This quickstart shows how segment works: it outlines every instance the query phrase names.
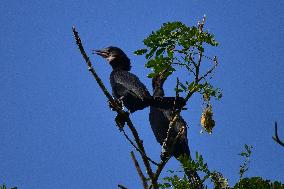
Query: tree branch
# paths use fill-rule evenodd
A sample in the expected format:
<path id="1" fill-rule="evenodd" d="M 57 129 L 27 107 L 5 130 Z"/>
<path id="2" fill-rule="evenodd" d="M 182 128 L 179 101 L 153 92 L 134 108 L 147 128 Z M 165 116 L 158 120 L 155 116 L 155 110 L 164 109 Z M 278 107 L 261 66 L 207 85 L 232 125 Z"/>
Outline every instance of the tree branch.
<path id="1" fill-rule="evenodd" d="M 119 107 L 118 106 L 118 105 L 114 100 L 112 97 L 112 96 L 108 91 L 102 81 L 99 77 L 94 69 L 90 60 L 85 51 L 80 38 L 78 32 L 77 32 L 75 27 L 73 26 L 72 28 L 73 32 L 76 42 L 77 45 L 88 67 L 88 69 L 92 74 L 105 95 L 114 107 L 115 108 Z"/>
<path id="2" fill-rule="evenodd" d="M 141 155 L 142 159 L 147 171 L 147 173 L 149 176 L 152 182 L 153 186 L 154 189 L 158 189 L 158 187 L 157 182 L 154 182 L 153 177 L 154 179 L 154 174 L 151 167 L 149 162 L 145 155 L 143 154 L 146 154 L 145 149 L 143 145 L 143 142 L 140 138 L 137 131 L 133 125 L 129 117 L 128 117 L 126 121 L 128 126 L 131 131 L 133 135 L 135 140 L 138 147 L 141 151 Z"/>
<path id="3" fill-rule="evenodd" d="M 213 60 L 214 62 L 214 66 L 209 70 L 202 76 L 198 79 L 198 83 L 199 82 L 203 79 L 205 79 L 211 72 L 212 74 L 212 72 L 218 65 L 217 57 L 215 56 Z"/>
<path id="4" fill-rule="evenodd" d="M 279 138 L 278 133 L 277 129 L 278 130 L 277 126 L 277 122 L 275 122 L 275 135 L 272 137 L 273 139 L 274 140 L 279 144 L 284 147 L 284 141 L 281 141 Z"/>
<path id="5" fill-rule="evenodd" d="M 124 135 L 126 138 L 130 143 L 139 153 L 144 155 L 150 162 L 157 166 L 160 164 L 157 163 L 145 154 L 143 154 L 143 153 L 134 143 L 129 137 L 124 130 L 123 128 L 122 131 Z"/>
<path id="6" fill-rule="evenodd" d="M 147 179 L 146 178 L 143 173 L 139 164 L 135 156 L 133 151 L 131 151 L 131 157 L 132 159 L 138 174 L 139 174 L 141 180 L 143 185 L 144 189 L 148 189 Z"/>
<path id="7" fill-rule="evenodd" d="M 120 184 L 118 184 L 118 187 L 122 189 L 128 189 L 126 187 Z"/>

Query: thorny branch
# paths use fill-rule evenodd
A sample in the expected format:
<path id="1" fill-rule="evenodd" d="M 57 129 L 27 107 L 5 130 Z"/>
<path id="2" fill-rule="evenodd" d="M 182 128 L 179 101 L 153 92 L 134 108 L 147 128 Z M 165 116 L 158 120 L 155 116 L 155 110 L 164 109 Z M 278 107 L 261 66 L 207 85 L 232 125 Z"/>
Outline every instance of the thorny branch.
<path id="1" fill-rule="evenodd" d="M 277 122 L 275 122 L 275 135 L 272 137 L 273 139 L 274 140 L 279 144 L 284 147 L 284 141 L 282 141 L 279 139 L 278 132 Z"/>

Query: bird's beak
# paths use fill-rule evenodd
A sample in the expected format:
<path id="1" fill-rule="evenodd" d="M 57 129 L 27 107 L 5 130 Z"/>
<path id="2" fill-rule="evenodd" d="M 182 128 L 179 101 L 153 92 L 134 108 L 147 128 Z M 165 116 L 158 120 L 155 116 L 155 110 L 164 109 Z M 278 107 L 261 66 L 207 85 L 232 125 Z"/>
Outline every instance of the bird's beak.
<path id="1" fill-rule="evenodd" d="M 94 55 L 95 54 L 96 54 L 103 57 L 103 58 L 107 58 L 109 55 L 108 51 L 106 49 L 102 49 L 100 50 L 92 50 Z"/>

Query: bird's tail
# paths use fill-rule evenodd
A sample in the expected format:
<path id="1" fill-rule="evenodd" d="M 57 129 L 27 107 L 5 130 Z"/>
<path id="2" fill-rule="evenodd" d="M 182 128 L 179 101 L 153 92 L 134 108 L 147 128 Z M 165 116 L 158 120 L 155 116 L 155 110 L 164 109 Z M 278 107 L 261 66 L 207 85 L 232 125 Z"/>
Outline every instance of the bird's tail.
<path id="1" fill-rule="evenodd" d="M 157 108 L 166 109 L 171 109 L 175 108 L 177 109 L 182 108 L 185 104 L 186 103 L 184 98 L 180 97 L 177 98 L 173 97 L 153 97 L 145 99 L 147 104 L 150 106 L 153 106 Z"/>

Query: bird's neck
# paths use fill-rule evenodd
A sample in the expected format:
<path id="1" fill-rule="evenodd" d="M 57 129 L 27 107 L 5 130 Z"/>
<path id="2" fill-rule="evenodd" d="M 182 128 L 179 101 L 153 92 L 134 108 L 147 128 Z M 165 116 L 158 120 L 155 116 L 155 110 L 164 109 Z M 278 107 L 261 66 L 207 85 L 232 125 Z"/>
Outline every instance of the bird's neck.
<path id="1" fill-rule="evenodd" d="M 163 97 L 165 95 L 164 92 L 163 87 L 156 87 L 158 88 L 154 88 L 153 91 L 153 96 L 156 97 L 156 96 Z"/>
<path id="2" fill-rule="evenodd" d="M 123 59 L 121 58 L 119 59 L 115 59 L 110 61 L 109 64 L 112 66 L 113 70 L 119 70 L 130 71 L 131 67 L 130 60 L 127 58 Z"/>
<path id="3" fill-rule="evenodd" d="M 112 67 L 112 68 L 114 72 L 119 71 L 129 71 L 127 70 L 122 67 Z"/>
<path id="4" fill-rule="evenodd" d="M 154 96 L 164 96 L 164 91 L 163 87 L 164 83 L 165 80 L 160 77 L 156 77 L 152 79 L 153 97 Z"/>

